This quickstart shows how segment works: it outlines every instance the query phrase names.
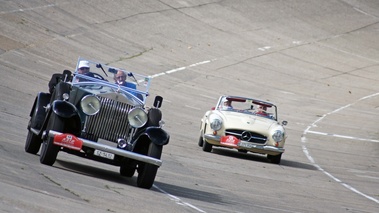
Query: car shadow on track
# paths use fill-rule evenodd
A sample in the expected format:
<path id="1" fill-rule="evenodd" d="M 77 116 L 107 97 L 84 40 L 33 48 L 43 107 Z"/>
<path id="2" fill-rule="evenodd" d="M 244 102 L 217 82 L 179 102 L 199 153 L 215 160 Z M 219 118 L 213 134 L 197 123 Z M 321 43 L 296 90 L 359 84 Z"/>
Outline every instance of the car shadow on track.
<path id="1" fill-rule="evenodd" d="M 136 186 L 136 184 L 134 178 L 124 177 L 119 174 L 119 172 L 112 171 L 104 168 L 100 168 L 90 165 L 86 165 L 82 163 L 78 163 L 70 161 L 66 161 L 57 159 L 56 163 L 53 167 L 82 175 L 97 178 L 117 183 L 130 185 L 132 186 Z M 119 167 L 113 167 L 116 169 Z"/>
<path id="2" fill-rule="evenodd" d="M 216 147 L 212 148 L 212 153 L 215 154 L 246 160 L 249 160 L 259 162 L 272 164 L 268 161 L 266 155 L 262 155 L 249 152 L 247 153 L 243 153 L 239 152 L 236 150 L 232 149 L 228 149 Z M 310 164 L 303 163 L 289 160 L 282 157 L 281 162 L 278 166 L 284 166 L 303 169 L 312 170 L 316 170 L 318 169 L 314 166 Z"/>
<path id="3" fill-rule="evenodd" d="M 156 181 L 154 184 L 155 185 L 161 189 L 166 193 L 182 198 L 203 201 L 210 203 L 216 204 L 220 204 L 224 205 L 227 204 L 229 205 L 233 203 L 226 201 L 229 198 L 224 197 L 224 200 L 222 195 L 208 192 L 194 189 L 192 188 L 188 188 L 170 184 L 165 183 Z M 158 189 L 155 190 L 159 190 L 161 193 L 162 191 Z"/>
<path id="4" fill-rule="evenodd" d="M 56 163 L 54 166 L 55 168 L 78 174 L 83 175 L 121 184 L 125 184 L 136 187 L 136 174 L 132 177 L 125 177 L 121 176 L 118 172 L 112 171 L 105 168 L 99 168 L 92 165 L 87 165 L 82 163 L 78 163 L 70 161 L 61 160 L 57 159 Z M 149 190 L 161 193 L 168 193 L 179 197 L 192 199 L 197 200 L 204 201 L 221 204 L 230 204 L 218 194 L 208 192 L 179 186 L 156 181 L 155 180 L 154 185 L 158 187 L 153 187 Z M 115 167 L 116 169 L 119 167 Z"/>

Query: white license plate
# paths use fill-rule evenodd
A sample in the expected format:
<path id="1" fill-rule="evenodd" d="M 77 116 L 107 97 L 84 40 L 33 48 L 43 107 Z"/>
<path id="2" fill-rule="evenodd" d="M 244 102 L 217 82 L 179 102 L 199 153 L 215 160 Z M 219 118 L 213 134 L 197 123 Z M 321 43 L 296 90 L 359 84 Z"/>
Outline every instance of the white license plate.
<path id="1" fill-rule="evenodd" d="M 242 141 L 241 140 L 238 144 L 238 146 L 246 148 L 253 148 L 257 146 L 254 144 Z"/>
<path id="2" fill-rule="evenodd" d="M 94 155 L 109 159 L 113 160 L 115 156 L 113 153 L 110 153 L 99 150 L 95 150 L 94 153 Z"/>

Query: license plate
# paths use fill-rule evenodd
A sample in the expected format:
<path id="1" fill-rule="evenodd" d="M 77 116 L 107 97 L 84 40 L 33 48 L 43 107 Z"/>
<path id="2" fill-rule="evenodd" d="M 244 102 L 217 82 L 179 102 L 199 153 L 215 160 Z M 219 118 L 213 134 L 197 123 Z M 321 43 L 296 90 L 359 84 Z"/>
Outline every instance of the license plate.
<path id="1" fill-rule="evenodd" d="M 254 144 L 242 141 L 240 141 L 238 145 L 241 147 L 248 148 L 253 148 L 257 146 Z"/>
<path id="2" fill-rule="evenodd" d="M 113 153 L 110 153 L 99 150 L 95 150 L 94 153 L 94 155 L 109 159 L 113 160 L 115 156 Z"/>

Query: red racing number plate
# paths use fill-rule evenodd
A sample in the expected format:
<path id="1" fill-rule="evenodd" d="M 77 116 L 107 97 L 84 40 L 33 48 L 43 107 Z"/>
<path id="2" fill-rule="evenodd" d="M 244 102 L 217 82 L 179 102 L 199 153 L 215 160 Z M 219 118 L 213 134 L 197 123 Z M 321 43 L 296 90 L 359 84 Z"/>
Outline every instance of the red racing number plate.
<path id="1" fill-rule="evenodd" d="M 237 147 L 237 145 L 239 141 L 239 139 L 234 136 L 230 135 L 226 135 L 228 136 L 222 136 L 220 142 L 220 144 L 227 146 L 233 147 Z"/>
<path id="2" fill-rule="evenodd" d="M 79 151 L 81 150 L 83 142 L 75 136 L 70 134 L 61 134 L 59 135 L 55 135 L 53 144 L 74 150 Z"/>

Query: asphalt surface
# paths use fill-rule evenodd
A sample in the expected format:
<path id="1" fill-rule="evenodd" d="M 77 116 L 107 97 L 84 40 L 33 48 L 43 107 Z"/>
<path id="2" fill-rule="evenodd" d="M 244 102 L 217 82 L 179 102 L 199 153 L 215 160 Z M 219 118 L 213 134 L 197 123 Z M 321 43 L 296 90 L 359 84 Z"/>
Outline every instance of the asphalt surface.
<path id="1" fill-rule="evenodd" d="M 0 7 L 0 212 L 253 212 L 379 212 L 379 90 L 379 1 L 373 0 L 266 1 L 254 0 L 234 1 L 190 0 L 108 1 L 91 0 L 83 1 L 63 0 L 3 1 Z M 170 143 L 163 148 L 162 163 L 152 190 L 144 190 L 136 187 L 136 177 L 126 178 L 120 176 L 116 167 L 87 160 L 60 152 L 57 161 L 52 167 L 40 164 L 38 156 L 25 153 L 24 149 L 30 110 L 37 92 L 48 90 L 47 85 L 51 75 L 66 69 L 73 70 L 79 56 L 152 76 L 151 96 L 160 95 L 164 98 L 162 109 L 166 129 L 171 135 Z M 197 145 L 201 117 L 224 94 L 255 97 L 275 103 L 278 107 L 280 121 L 288 120 L 286 149 L 280 165 L 270 164 L 264 156 L 238 153 L 232 150 L 216 149 L 211 153 L 205 153 Z"/>

